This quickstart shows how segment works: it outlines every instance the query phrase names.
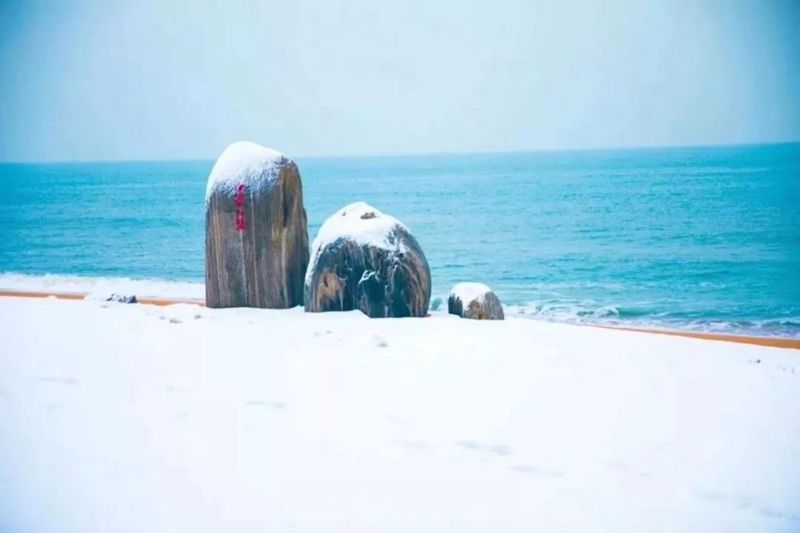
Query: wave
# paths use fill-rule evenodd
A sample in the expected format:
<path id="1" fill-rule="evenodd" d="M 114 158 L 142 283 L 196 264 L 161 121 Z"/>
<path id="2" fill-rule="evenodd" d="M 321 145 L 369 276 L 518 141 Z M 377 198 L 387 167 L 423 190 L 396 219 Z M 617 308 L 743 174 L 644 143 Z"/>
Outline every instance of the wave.
<path id="1" fill-rule="evenodd" d="M 534 303 L 520 305 L 509 305 L 503 306 L 508 316 L 566 323 L 590 325 L 609 325 L 704 332 L 800 338 L 800 317 L 781 317 L 757 319 L 753 318 L 749 319 L 687 316 L 677 312 L 659 311 L 610 305 L 579 304 L 571 303 Z"/>
<path id="2" fill-rule="evenodd" d="M 597 319 L 615 319 L 636 318 L 651 315 L 647 310 L 630 308 L 613 305 L 601 305 L 589 303 L 555 302 L 533 302 L 528 304 L 503 306 L 511 316 L 534 316 L 538 318 L 552 319 L 557 321 L 572 322 L 585 322 Z"/>
<path id="3" fill-rule="evenodd" d="M 0 289 L 18 291 L 47 292 L 53 292 L 79 294 L 86 294 L 89 299 L 100 298 L 104 299 L 113 293 L 132 295 L 139 297 L 149 297 L 183 299 L 205 299 L 205 293 L 204 282 L 180 281 L 174 281 L 158 279 L 139 279 L 123 277 L 90 277 L 52 274 L 34 275 L 15 273 L 0 273 Z"/>

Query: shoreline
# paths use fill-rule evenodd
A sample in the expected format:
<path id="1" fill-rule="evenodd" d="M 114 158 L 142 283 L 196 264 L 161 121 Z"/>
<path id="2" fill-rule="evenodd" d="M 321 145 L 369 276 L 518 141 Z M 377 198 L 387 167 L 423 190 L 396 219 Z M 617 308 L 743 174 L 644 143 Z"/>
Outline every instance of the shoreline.
<path id="1" fill-rule="evenodd" d="M 781 337 L 769 337 L 674 330 L 595 324 L 569 324 L 577 326 L 643 333 L 690 338 L 705 340 L 762 346 L 787 349 L 800 349 L 800 339 L 796 339 Z M 52 298 L 68 300 L 84 300 L 89 295 L 85 293 L 23 291 L 0 289 L 0 297 L 27 298 L 36 298 L 41 299 Z M 149 305 L 164 306 L 176 304 L 191 304 L 205 306 L 205 302 L 202 300 L 147 297 L 137 298 L 137 303 Z"/>

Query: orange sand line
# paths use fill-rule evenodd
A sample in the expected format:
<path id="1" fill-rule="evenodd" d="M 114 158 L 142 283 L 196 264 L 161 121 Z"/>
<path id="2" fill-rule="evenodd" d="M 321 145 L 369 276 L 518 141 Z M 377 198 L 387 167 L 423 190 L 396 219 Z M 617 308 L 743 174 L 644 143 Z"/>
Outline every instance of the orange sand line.
<path id="1" fill-rule="evenodd" d="M 747 336 L 723 334 L 699 332 L 666 330 L 639 328 L 619 326 L 610 326 L 596 325 L 595 327 L 606 329 L 612 329 L 645 333 L 684 337 L 708 340 L 721 341 L 781 348 L 800 349 L 800 339 L 794 339 L 775 337 L 769 337 Z"/>
<path id="2" fill-rule="evenodd" d="M 619 326 L 608 326 L 596 325 L 591 327 L 673 336 L 756 345 L 781 348 L 800 349 L 800 339 L 791 339 L 775 337 L 766 337 L 731 335 L 723 334 L 639 328 Z M 80 293 L 56 293 L 25 291 L 13 291 L 0 289 L 0 296 L 7 297 L 45 298 L 52 297 L 70 300 L 83 300 L 87 295 Z M 162 306 L 183 303 L 205 306 L 204 302 L 200 300 L 183 299 L 137 298 L 138 303 Z"/>
<path id="3" fill-rule="evenodd" d="M 24 291 L 13 291 L 0 289 L 0 296 L 13 297 L 43 298 L 54 297 L 58 299 L 75 300 L 82 300 L 86 298 L 86 293 L 59 293 Z M 144 298 L 137 298 L 138 303 L 162 306 L 171 305 L 180 303 L 197 304 L 195 305 L 206 306 L 203 300 L 180 299 Z"/>

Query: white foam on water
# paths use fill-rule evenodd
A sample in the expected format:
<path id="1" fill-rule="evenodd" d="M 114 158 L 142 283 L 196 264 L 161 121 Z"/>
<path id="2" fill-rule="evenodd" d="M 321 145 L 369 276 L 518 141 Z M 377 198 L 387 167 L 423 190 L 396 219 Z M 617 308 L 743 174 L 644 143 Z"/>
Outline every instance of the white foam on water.
<path id="1" fill-rule="evenodd" d="M 764 319 L 744 319 L 735 321 L 711 318 L 691 318 L 668 312 L 636 312 L 618 305 L 605 305 L 570 302 L 546 301 L 548 302 L 530 302 L 523 304 L 507 304 L 502 307 L 508 316 L 559 323 L 586 325 L 605 325 L 713 333 L 770 336 L 793 338 L 800 337 L 800 332 L 797 327 L 800 322 L 800 317 L 787 317 Z"/>
<path id="2" fill-rule="evenodd" d="M 40 276 L 14 273 L 1 273 L 0 278 L 0 290 L 52 293 L 86 294 L 88 299 L 106 299 L 113 293 L 143 297 L 152 297 L 174 299 L 196 299 L 203 300 L 205 296 L 205 287 L 203 282 L 179 281 L 172 281 L 157 279 L 143 279 L 104 277 L 90 277 L 50 274 Z"/>

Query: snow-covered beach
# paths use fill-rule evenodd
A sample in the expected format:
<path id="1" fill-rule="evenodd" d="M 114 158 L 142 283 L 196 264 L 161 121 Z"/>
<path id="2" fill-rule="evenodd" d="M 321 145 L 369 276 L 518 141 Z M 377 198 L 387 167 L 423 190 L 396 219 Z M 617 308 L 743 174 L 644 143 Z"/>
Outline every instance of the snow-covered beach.
<path id="1" fill-rule="evenodd" d="M 0 447 L 0 531 L 797 531 L 800 527 L 800 364 L 797 351 L 515 319 L 479 323 L 441 315 L 419 319 L 370 320 L 359 312 L 310 314 L 300 310 L 210 309 L 184 304 L 162 307 L 101 302 L 0 298 Z"/>

